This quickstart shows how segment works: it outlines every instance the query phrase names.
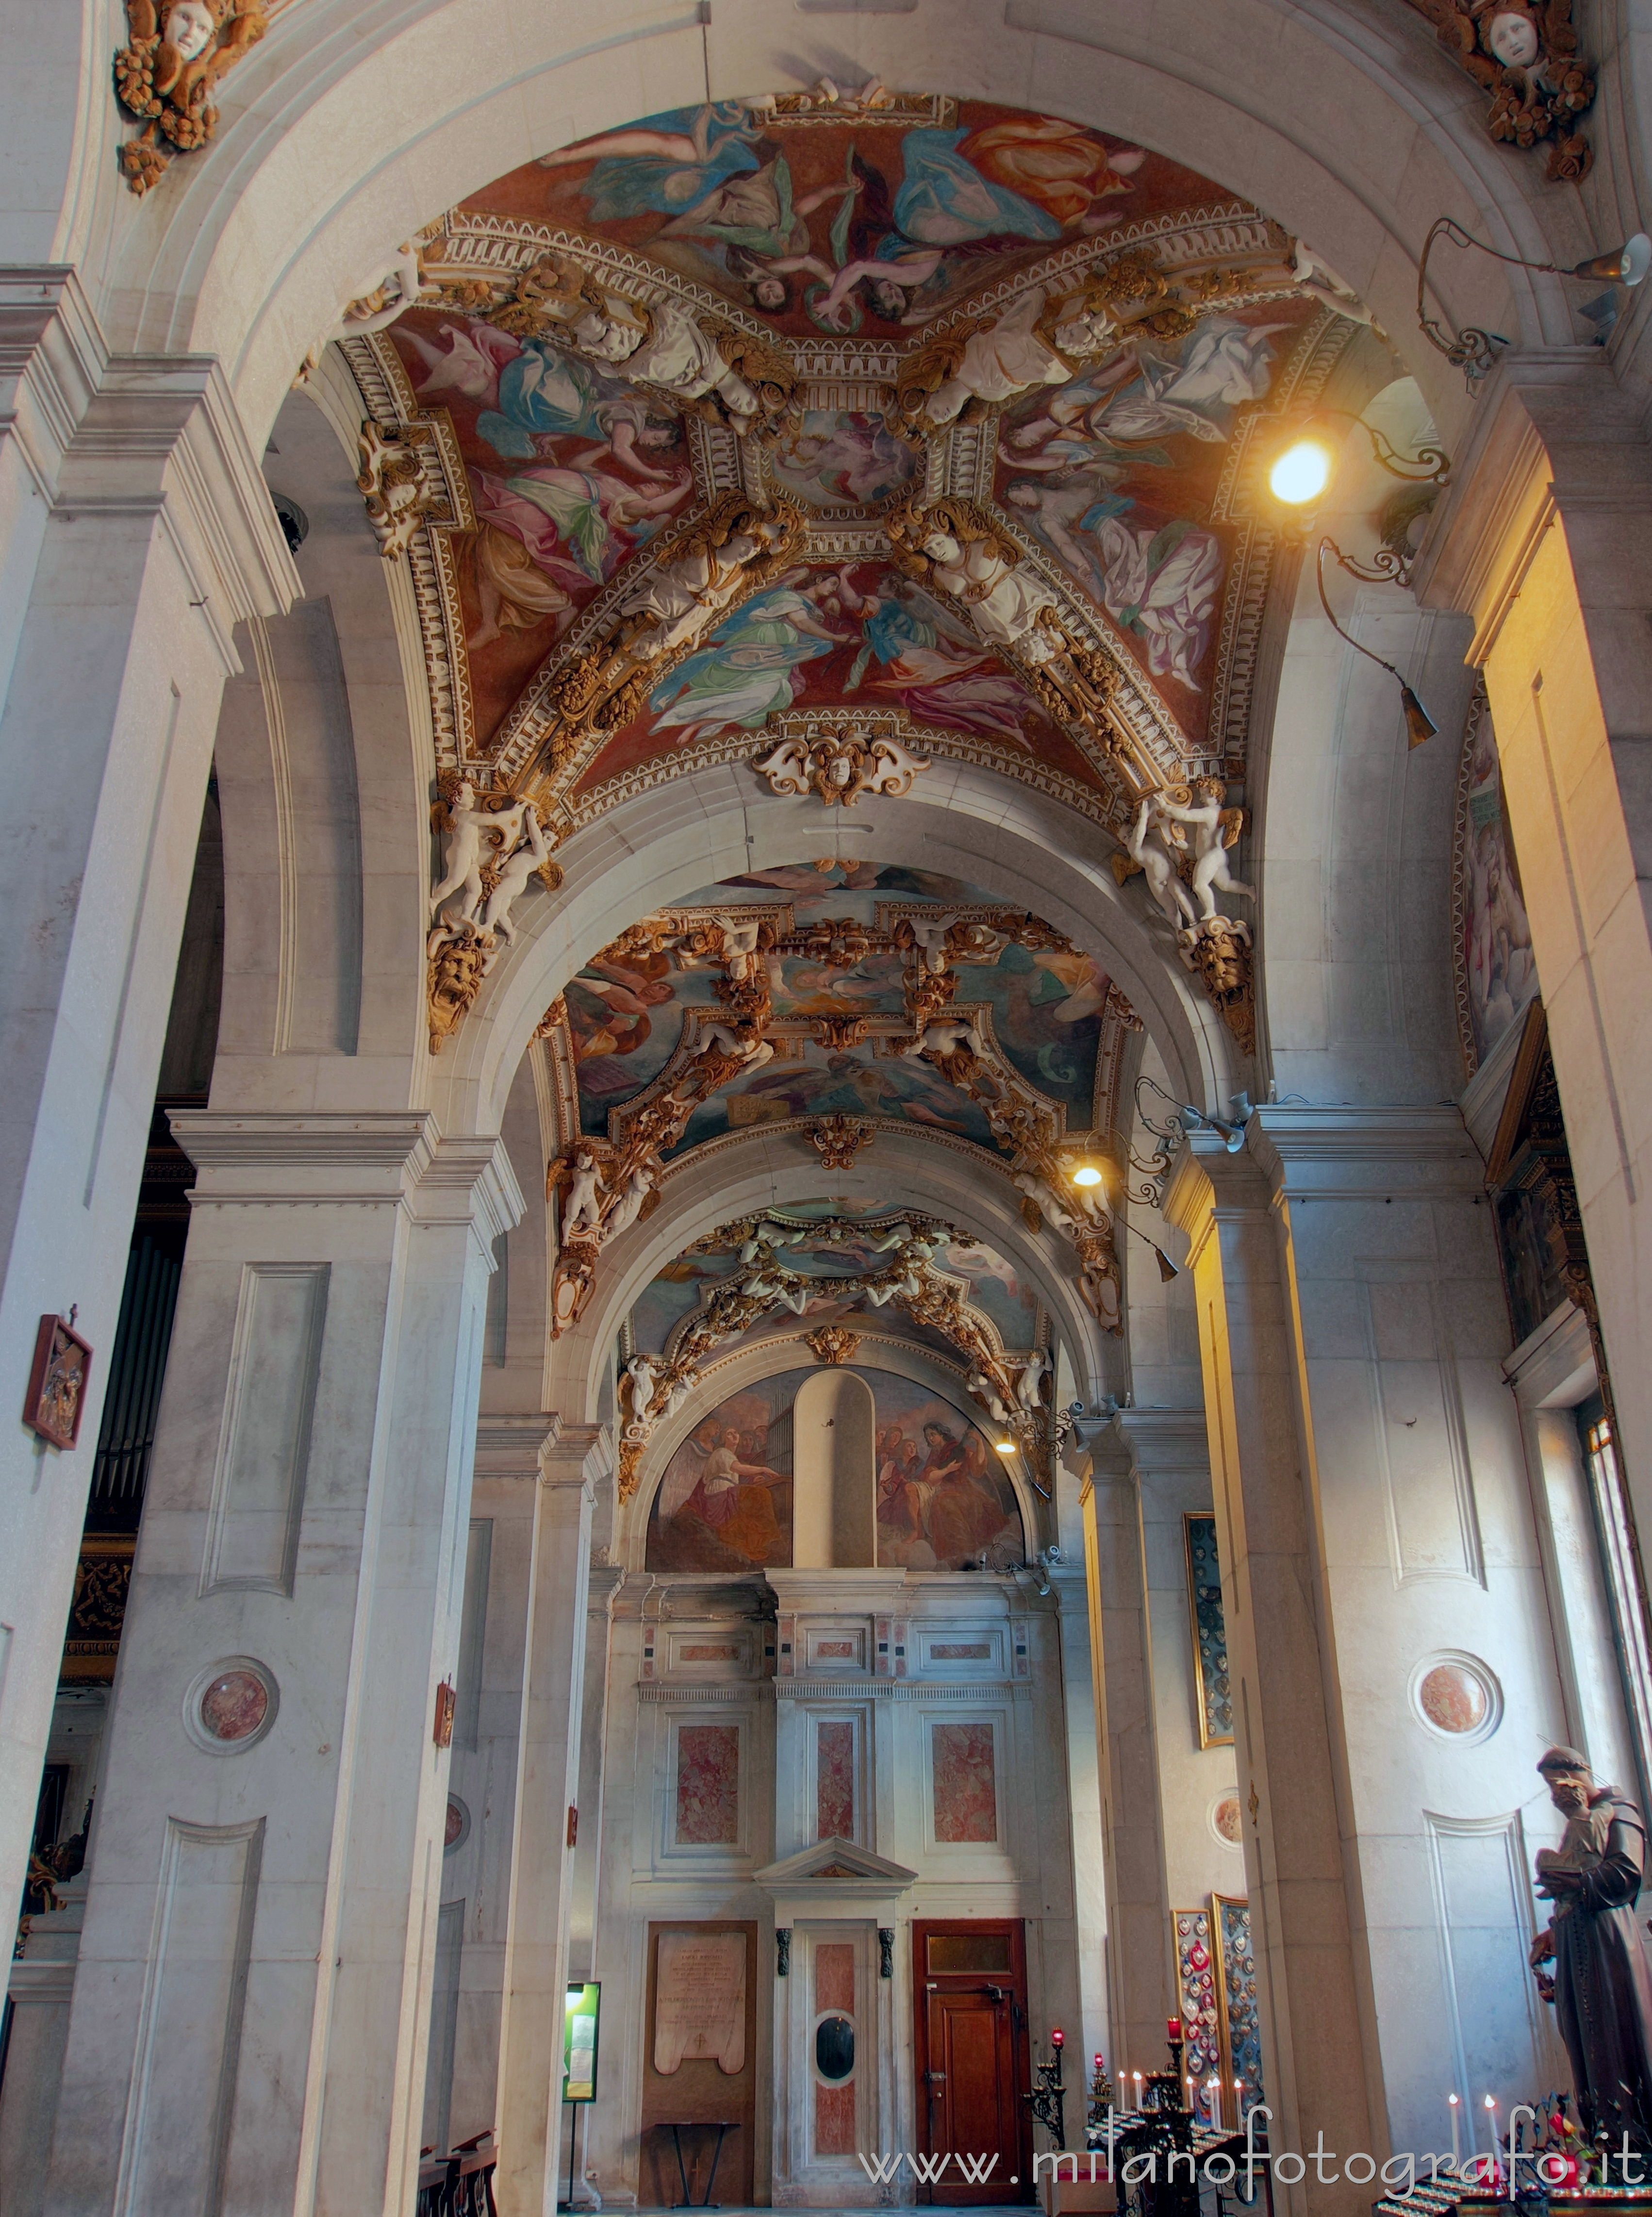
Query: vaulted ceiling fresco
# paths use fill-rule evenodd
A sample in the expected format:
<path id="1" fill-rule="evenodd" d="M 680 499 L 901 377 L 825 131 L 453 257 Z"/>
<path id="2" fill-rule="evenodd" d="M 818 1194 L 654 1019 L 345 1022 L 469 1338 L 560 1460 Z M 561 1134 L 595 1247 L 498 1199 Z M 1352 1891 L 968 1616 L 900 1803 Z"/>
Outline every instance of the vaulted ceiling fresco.
<path id="1" fill-rule="evenodd" d="M 1045 787 L 1123 834 L 1143 794 L 1204 775 L 1240 779 L 1255 627 L 1274 547 L 1273 524 L 1254 503 L 1255 429 L 1314 398 L 1363 312 L 1296 241 L 1230 193 L 1154 152 L 1054 118 L 940 96 L 822 85 L 810 93 L 675 110 L 542 157 L 455 209 L 420 241 L 420 301 L 387 328 L 345 342 L 376 433 L 362 481 L 387 547 L 413 565 L 446 769 L 509 801 L 531 800 L 552 843 L 618 800 L 687 765 L 750 757 L 823 714 L 879 716 L 917 758 L 952 751 Z"/>

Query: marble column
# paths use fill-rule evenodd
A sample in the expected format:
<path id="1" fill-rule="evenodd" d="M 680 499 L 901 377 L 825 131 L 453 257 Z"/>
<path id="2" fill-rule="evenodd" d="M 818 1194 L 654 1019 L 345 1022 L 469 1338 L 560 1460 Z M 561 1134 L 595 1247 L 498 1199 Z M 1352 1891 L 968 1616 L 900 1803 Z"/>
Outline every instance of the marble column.
<path id="1" fill-rule="evenodd" d="M 1624 1470 L 1643 1529 L 1652 1528 L 1652 1368 L 1643 1358 L 1652 1335 L 1652 1041 L 1643 1014 L 1652 999 L 1652 457 L 1640 395 L 1618 386 L 1606 352 L 1585 346 L 1510 352 L 1484 395 L 1418 579 L 1431 602 L 1472 611 L 1476 629 L 1469 659 L 1483 668 L 1499 748 L 1504 796 L 1519 863 L 1618 1417 Z"/>
<path id="2" fill-rule="evenodd" d="M 587 1631 L 579 1745 L 577 1806 L 580 1812 L 576 1847 L 573 1856 L 568 1917 L 568 1979 L 601 1979 L 604 1974 L 597 1948 L 601 1897 L 605 1764 L 609 1702 L 613 1682 L 611 1651 L 614 1602 L 627 1574 L 622 1567 L 608 1562 L 593 1562 L 590 1571 L 586 1617 Z M 579 2207 L 595 2204 L 596 2194 L 585 2180 L 586 2141 L 591 2108 L 583 2106 L 576 2114 L 573 2127 L 581 2140 L 575 2168 L 574 2200 Z"/>
<path id="3" fill-rule="evenodd" d="M 0 750 L 7 766 L 0 861 L 8 956 L 0 981 L 0 1047 L 8 1078 L 0 1118 L 0 1385 L 11 1413 L 0 1441 L 0 1899 L 21 1888 L 129 1240 L 222 685 L 238 666 L 235 626 L 285 607 L 299 584 L 251 449 L 218 365 L 204 357 L 110 357 L 70 271 L 0 269 Z M 18 1424 L 40 1315 L 71 1308 L 96 1353 L 77 1449 L 51 1447 Z"/>
<path id="4" fill-rule="evenodd" d="M 125 1632 L 46 2204 L 55 2217 L 177 2207 L 262 2217 L 410 2208 L 415 2193 L 449 1763 L 442 1731 L 458 1656 L 485 1288 L 495 1238 L 521 1213 L 521 1199 L 500 1142 L 443 1139 L 423 1113 L 245 1115 L 197 1111 L 174 1121 L 200 1171 L 169 1373 Z"/>
<path id="5" fill-rule="evenodd" d="M 1342 1792 L 1331 1711 L 1333 1689 L 1317 1505 L 1300 1423 L 1293 1294 L 1267 1180 L 1253 1152 L 1229 1155 L 1217 1134 L 1200 1133 L 1182 1146 L 1165 1197 L 1166 1219 L 1189 1234 L 1199 1315 L 1208 1427 L 1236 1721 L 1240 1785 L 1248 1806 L 1246 1862 L 1258 1972 L 1272 2146 L 1293 2152 L 1311 2148 L 1317 2130 L 1338 2150 L 1371 2150 L 1374 2122 L 1367 2096 L 1368 2016 L 1363 2000 L 1342 1842 Z M 1275 2187 L 1279 2207 L 1353 2212 L 1370 2194 L 1316 2184 Z"/>
<path id="6" fill-rule="evenodd" d="M 1093 1661 L 1087 1564 L 1082 1559 L 1046 1564 L 1045 1575 L 1057 1597 L 1065 1754 L 1077 1952 L 1076 1972 L 1082 2012 L 1081 2036 L 1074 2045 L 1079 2060 L 1074 2075 L 1088 2085 L 1093 2055 L 1099 2051 L 1113 2061 L 1115 2041 L 1107 1984 L 1108 1915 L 1106 1880 L 1108 1861 L 1102 1818 L 1103 1802 L 1099 1761 L 1100 1739 Z"/>
<path id="7" fill-rule="evenodd" d="M 1205 1361 L 1208 1428 L 1261 2001 L 1266 2084 L 1277 2146 L 1372 2155 L 1450 2147 L 1446 2091 L 1507 2104 L 1527 2085 L 1565 2083 L 1525 1961 L 1533 1923 L 1529 1853 L 1551 1830 L 1536 1791 L 1535 1752 L 1566 1725 L 1554 1622 L 1515 1405 L 1502 1374 L 1508 1330 L 1482 1164 L 1455 1108 L 1262 1108 L 1236 1155 L 1203 1133 L 1183 1147 L 1167 1195 L 1167 1214 L 1189 1233 Z M 1351 2213 L 1371 2200 L 1370 2184 L 1315 2177 L 1285 2194 L 1296 2207 Z"/>
<path id="8" fill-rule="evenodd" d="M 556 2207 L 560 2154 L 562 2047 L 569 1958 L 569 1910 L 575 1855 L 570 1821 L 578 1799 L 591 1522 L 596 1486 L 612 1475 L 613 1438 L 605 1426 L 554 1422 L 540 1453 L 533 1540 L 499 2068 L 499 2163 L 495 2188 L 502 2217 L 548 2217 Z"/>
<path id="9" fill-rule="evenodd" d="M 1108 1425 L 1093 1434 L 1087 1447 L 1088 1468 L 1082 1490 L 1098 1735 L 1114 2078 L 1125 2070 L 1163 2068 L 1165 2022 L 1171 2010 L 1169 1905 L 1164 1894 L 1165 1871 L 1139 1481 L 1125 1441 Z"/>

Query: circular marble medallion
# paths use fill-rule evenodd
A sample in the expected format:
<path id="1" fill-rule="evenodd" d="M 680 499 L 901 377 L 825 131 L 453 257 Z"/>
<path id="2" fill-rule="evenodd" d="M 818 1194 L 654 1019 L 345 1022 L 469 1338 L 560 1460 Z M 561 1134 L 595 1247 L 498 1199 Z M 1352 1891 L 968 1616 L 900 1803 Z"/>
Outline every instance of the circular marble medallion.
<path id="1" fill-rule="evenodd" d="M 265 1736 L 274 1720 L 279 1697 L 275 1681 L 265 1666 L 250 1658 L 233 1657 L 221 1659 L 196 1678 L 186 1696 L 183 1721 L 190 1738 L 201 1751 L 216 1755 L 243 1752 Z"/>
<path id="2" fill-rule="evenodd" d="M 1410 1694 L 1414 1709 L 1425 1726 L 1437 1735 L 1461 1745 L 1486 1738 L 1496 1729 L 1501 1715 L 1501 1691 L 1489 1667 L 1470 1655 L 1449 1652 L 1424 1658 L 1412 1674 Z"/>
<path id="3" fill-rule="evenodd" d="M 463 1845 L 471 1830 L 471 1817 L 467 1806 L 457 1795 L 450 1794 L 447 1805 L 445 1827 L 444 1854 L 452 1854 Z"/>
<path id="4" fill-rule="evenodd" d="M 1219 1843 L 1227 1848 L 1237 1850 L 1242 1847 L 1242 1810 L 1237 1796 L 1230 1794 L 1218 1797 L 1211 1805 L 1207 1813 L 1211 1830 Z"/>

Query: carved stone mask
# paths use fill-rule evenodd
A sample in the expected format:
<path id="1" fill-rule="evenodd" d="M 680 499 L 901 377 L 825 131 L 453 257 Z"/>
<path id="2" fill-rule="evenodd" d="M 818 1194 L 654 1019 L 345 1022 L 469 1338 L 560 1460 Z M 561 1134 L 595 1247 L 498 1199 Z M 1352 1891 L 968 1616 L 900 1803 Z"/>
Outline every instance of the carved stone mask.
<path id="1" fill-rule="evenodd" d="M 1541 52 L 1541 41 L 1536 23 L 1523 9 L 1500 9 L 1492 15 L 1485 33 L 1486 44 L 1493 56 L 1506 67 L 1527 70 L 1535 65 Z"/>
<path id="2" fill-rule="evenodd" d="M 164 38 L 185 63 L 192 62 L 204 52 L 215 35 L 217 25 L 210 8 L 201 0 L 176 0 L 176 3 L 168 9 L 164 21 Z"/>

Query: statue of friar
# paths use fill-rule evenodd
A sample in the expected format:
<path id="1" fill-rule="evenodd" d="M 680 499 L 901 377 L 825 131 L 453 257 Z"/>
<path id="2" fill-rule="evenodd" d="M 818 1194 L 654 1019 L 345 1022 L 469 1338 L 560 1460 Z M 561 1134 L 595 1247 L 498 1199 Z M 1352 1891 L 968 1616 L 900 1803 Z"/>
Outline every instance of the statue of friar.
<path id="1" fill-rule="evenodd" d="M 1637 1928 L 1636 1908 L 1647 1853 L 1645 1827 L 1640 1810 L 1610 1785 L 1597 1785 L 1584 1755 L 1566 1747 L 1550 1747 L 1538 1767 L 1567 1824 L 1559 1850 L 1541 1850 L 1536 1857 L 1538 1893 L 1556 1905 L 1550 1924 L 1533 1942 L 1530 1959 L 1543 1993 L 1556 2006 L 1558 2026 L 1570 2059 L 1581 2121 L 1589 2136 L 1605 2132 L 1615 2150 L 1626 2133 L 1632 2146 L 1652 2148 L 1652 1979 Z M 1552 1961 L 1552 1978 L 1541 1967 Z"/>

